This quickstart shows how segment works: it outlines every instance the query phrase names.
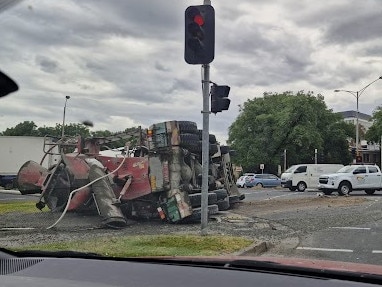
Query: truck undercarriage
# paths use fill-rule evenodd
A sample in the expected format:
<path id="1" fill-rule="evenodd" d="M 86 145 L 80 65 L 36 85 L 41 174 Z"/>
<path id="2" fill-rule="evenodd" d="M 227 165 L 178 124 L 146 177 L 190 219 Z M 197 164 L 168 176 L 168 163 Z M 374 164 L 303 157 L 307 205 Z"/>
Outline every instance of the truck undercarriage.
<path id="1" fill-rule="evenodd" d="M 42 192 L 36 207 L 42 209 L 46 206 L 53 212 L 87 211 L 96 212 L 102 217 L 105 226 L 119 228 L 124 226 L 127 218 L 140 219 L 160 219 L 173 222 L 201 221 L 201 185 L 202 179 L 201 150 L 201 130 L 197 129 L 196 123 L 187 121 L 170 121 L 156 124 L 145 130 L 138 128 L 125 133 L 99 138 L 66 137 L 57 139 L 54 145 L 59 145 L 61 153 L 61 161 L 47 169 L 32 161 L 26 162 L 21 168 L 17 176 L 17 183 L 20 191 L 25 193 Z M 209 215 L 228 209 L 245 197 L 237 190 L 230 157 L 230 149 L 226 146 L 220 146 L 213 135 L 210 135 L 210 149 L 208 205 Z M 102 147 L 122 139 L 126 144 L 121 154 L 107 155 L 101 151 Z M 48 154 L 52 149 L 48 146 L 43 147 Z"/>

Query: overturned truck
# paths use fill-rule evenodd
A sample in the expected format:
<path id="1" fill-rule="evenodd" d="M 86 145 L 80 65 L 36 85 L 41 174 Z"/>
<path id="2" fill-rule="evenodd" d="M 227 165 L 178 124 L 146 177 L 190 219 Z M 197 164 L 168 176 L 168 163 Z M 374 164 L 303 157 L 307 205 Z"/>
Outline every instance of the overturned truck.
<path id="1" fill-rule="evenodd" d="M 198 130 L 196 123 L 188 121 L 168 121 L 155 124 L 146 129 L 137 128 L 125 133 L 95 138 L 69 137 L 57 138 L 54 142 L 50 139 L 44 147 L 44 151 L 49 154 L 57 144 L 61 152 L 61 161 L 47 169 L 32 161 L 26 162 L 20 169 L 17 176 L 18 187 L 22 193 L 41 193 L 40 200 L 36 205 L 40 210 L 46 206 L 53 212 L 74 211 L 97 211 L 106 226 L 118 228 L 125 226 L 127 218 L 138 219 L 160 219 L 173 222 L 201 221 L 201 194 L 202 172 L 201 157 L 202 147 L 201 140 L 202 130 Z M 214 135 L 209 136 L 209 152 L 210 156 L 208 186 L 208 215 L 214 214 L 221 210 L 227 210 L 244 198 L 236 187 L 230 158 L 231 152 L 228 146 L 219 146 Z M 109 154 L 102 151 L 110 144 L 122 140 L 127 144 L 120 154 Z"/>

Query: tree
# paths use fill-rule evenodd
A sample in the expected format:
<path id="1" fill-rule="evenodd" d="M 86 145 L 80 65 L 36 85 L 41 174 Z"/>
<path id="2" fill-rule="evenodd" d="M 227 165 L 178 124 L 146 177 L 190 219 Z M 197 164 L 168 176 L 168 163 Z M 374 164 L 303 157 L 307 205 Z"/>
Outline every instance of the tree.
<path id="1" fill-rule="evenodd" d="M 312 92 L 305 93 L 300 90 L 296 95 L 289 91 L 282 93 L 264 93 L 264 97 L 247 100 L 240 108 L 240 114 L 229 129 L 229 143 L 237 152 L 236 162 L 248 170 L 258 167 L 260 163 L 264 163 L 268 171 L 276 172 L 277 165 L 282 164 L 280 156 L 286 148 L 287 152 L 287 165 L 314 162 L 314 150 L 317 149 L 323 156 L 326 163 L 349 163 L 351 159 L 348 149 L 347 137 L 351 136 L 355 125 L 349 125 L 343 121 L 341 115 L 335 113 L 327 108 L 322 95 L 314 96 Z"/>
<path id="2" fill-rule="evenodd" d="M 372 117 L 373 124 L 372 125 L 367 131 L 365 135 L 365 139 L 370 142 L 379 143 L 381 142 L 382 130 L 382 106 L 378 106 L 374 111 Z"/>
<path id="3" fill-rule="evenodd" d="M 8 128 L 1 134 L 4 136 L 38 136 L 38 132 L 36 128 L 38 126 L 32 121 L 25 121 L 23 122 L 18 124 L 14 127 L 12 128 Z"/>

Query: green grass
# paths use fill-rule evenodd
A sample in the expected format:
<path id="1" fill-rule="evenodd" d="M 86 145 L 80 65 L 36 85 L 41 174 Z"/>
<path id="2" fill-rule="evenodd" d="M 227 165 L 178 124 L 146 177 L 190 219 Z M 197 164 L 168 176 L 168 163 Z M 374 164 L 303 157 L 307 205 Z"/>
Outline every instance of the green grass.
<path id="1" fill-rule="evenodd" d="M 88 240 L 78 241 L 69 241 L 31 246 L 24 246 L 22 250 L 40 250 L 59 251 L 66 250 L 86 252 L 91 252 L 106 256 L 117 257 L 159 256 L 209 256 L 231 254 L 251 245 L 252 241 L 248 239 L 240 237 L 218 236 L 177 235 L 151 235 L 146 236 L 103 237 Z"/>
<path id="2" fill-rule="evenodd" d="M 18 201 L 16 202 L 8 202 L 0 203 L 0 214 L 11 213 L 9 212 L 13 212 L 32 213 L 39 212 L 41 211 L 37 209 L 35 205 L 37 203 L 29 201 L 23 202 Z"/>

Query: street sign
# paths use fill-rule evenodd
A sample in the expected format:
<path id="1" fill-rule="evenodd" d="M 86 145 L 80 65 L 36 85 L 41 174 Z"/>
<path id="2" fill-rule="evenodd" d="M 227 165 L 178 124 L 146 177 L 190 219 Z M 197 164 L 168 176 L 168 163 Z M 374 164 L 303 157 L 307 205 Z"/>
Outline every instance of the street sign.
<path id="1" fill-rule="evenodd" d="M 260 164 L 260 169 L 263 170 L 264 170 L 264 164 Z"/>

